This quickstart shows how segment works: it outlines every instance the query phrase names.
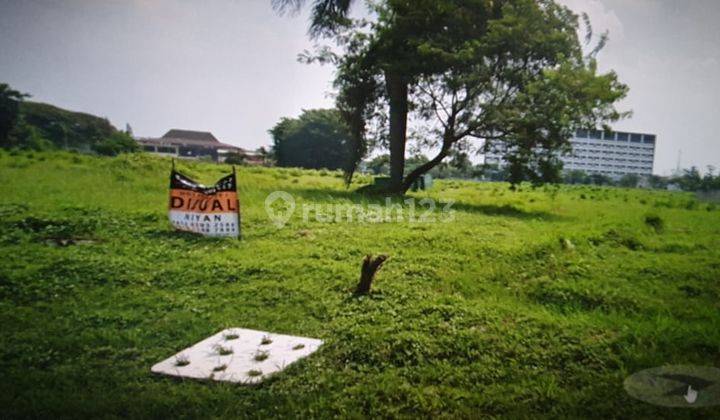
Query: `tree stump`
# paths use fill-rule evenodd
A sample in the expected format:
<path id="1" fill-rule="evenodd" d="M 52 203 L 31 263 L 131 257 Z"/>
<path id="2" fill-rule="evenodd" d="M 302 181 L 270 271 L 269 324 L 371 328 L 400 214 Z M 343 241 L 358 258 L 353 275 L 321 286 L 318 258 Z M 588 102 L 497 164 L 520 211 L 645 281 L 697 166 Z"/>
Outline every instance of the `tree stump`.
<path id="1" fill-rule="evenodd" d="M 380 255 L 376 258 L 373 258 L 372 255 L 366 255 L 362 263 L 360 280 L 355 293 L 360 295 L 369 293 L 376 273 L 380 268 L 384 262 L 388 259 L 388 255 Z"/>

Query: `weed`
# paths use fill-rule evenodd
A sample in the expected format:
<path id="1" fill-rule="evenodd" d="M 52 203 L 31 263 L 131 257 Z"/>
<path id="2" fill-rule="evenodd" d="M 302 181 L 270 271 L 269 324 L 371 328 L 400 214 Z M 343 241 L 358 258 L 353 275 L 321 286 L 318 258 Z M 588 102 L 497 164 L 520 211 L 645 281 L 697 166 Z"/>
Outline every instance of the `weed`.
<path id="1" fill-rule="evenodd" d="M 691 297 L 697 297 L 701 295 L 702 291 L 699 289 L 695 287 L 688 285 L 683 285 L 677 288 L 679 289 L 679 290 L 685 293 L 686 296 Z"/>
<path id="2" fill-rule="evenodd" d="M 609 229 L 601 238 L 591 238 L 590 242 L 596 245 L 607 243 L 611 245 L 624 247 L 634 251 L 642 249 L 644 246 L 632 233 L 613 229 Z"/>
<path id="3" fill-rule="evenodd" d="M 230 347 L 225 347 L 221 345 L 217 344 L 219 345 L 215 345 L 214 350 L 216 351 L 218 355 L 222 356 L 226 356 L 232 354 L 233 354 L 234 350 Z"/>
<path id="4" fill-rule="evenodd" d="M 649 214 L 645 216 L 645 224 L 653 229 L 657 233 L 661 233 L 664 229 L 664 220 L 660 216 L 653 214 Z"/>
<path id="5" fill-rule="evenodd" d="M 226 341 L 235 340 L 239 338 L 239 335 L 235 333 L 229 333 L 224 335 L 224 338 Z"/>
<path id="6" fill-rule="evenodd" d="M 303 344 L 298 344 L 294 346 L 293 345 L 292 350 L 299 350 L 305 348 L 305 345 Z"/>
<path id="7" fill-rule="evenodd" d="M 185 355 L 180 355 L 176 357 L 175 362 L 175 366 L 178 367 L 182 367 L 186 366 L 190 364 L 189 358 Z"/>
<path id="8" fill-rule="evenodd" d="M 562 249 L 571 251 L 575 249 L 574 245 L 569 239 L 561 237 L 560 239 L 559 237 L 559 242 Z"/>
<path id="9" fill-rule="evenodd" d="M 253 358 L 254 361 L 259 362 L 266 360 L 269 358 L 269 352 L 267 351 L 259 351 L 257 352 L 256 352 Z"/>
<path id="10" fill-rule="evenodd" d="M 271 338 L 270 337 L 266 335 L 261 340 L 260 345 L 268 345 L 272 343 L 273 342 Z"/>
<path id="11" fill-rule="evenodd" d="M 222 365 L 217 366 L 213 368 L 213 372 L 217 372 L 224 371 L 227 369 L 227 365 L 226 364 L 222 364 Z"/>
<path id="12" fill-rule="evenodd" d="M 262 371 L 260 370 L 256 370 L 254 369 L 249 371 L 248 370 L 247 375 L 250 377 L 257 377 L 262 375 Z"/>

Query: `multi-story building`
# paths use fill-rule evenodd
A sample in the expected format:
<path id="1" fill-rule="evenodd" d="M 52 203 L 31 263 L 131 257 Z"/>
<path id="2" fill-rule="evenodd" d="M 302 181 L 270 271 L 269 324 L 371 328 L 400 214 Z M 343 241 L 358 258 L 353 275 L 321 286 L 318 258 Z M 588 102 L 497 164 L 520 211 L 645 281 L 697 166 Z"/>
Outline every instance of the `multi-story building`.
<path id="1" fill-rule="evenodd" d="M 656 135 L 648 134 L 594 130 L 577 130 L 571 141 L 572 153 L 561 157 L 565 171 L 581 170 L 589 174 L 600 174 L 616 178 L 629 174 L 634 174 L 644 176 L 652 175 L 656 140 Z M 493 147 L 485 156 L 485 164 L 504 166 L 503 153 L 505 152 L 501 144 Z"/>

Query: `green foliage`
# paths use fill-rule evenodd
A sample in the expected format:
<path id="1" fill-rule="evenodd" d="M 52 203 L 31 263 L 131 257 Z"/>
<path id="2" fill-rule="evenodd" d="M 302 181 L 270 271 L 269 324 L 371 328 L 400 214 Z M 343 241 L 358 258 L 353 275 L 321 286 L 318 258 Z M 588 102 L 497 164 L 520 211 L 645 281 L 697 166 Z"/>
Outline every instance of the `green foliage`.
<path id="1" fill-rule="evenodd" d="M 659 189 L 666 189 L 668 184 L 668 180 L 665 178 L 661 176 L 655 175 L 651 175 L 648 179 L 648 181 L 650 188 Z"/>
<path id="2" fill-rule="evenodd" d="M 115 156 L 122 153 L 128 153 L 137 152 L 139 149 L 138 143 L 126 133 L 117 131 L 113 133 L 108 137 L 99 141 L 92 146 L 93 151 L 101 155 L 110 156 Z"/>
<path id="3" fill-rule="evenodd" d="M 48 104 L 20 101 L 26 96 L 7 89 L 7 85 L 0 85 L 0 90 L 5 97 L 10 97 L 17 115 L 13 119 L 8 116 L 8 102 L 5 98 L 0 100 L 3 104 L 0 108 L 0 114 L 5 120 L 12 121 L 12 128 L 2 140 L 1 147 L 35 150 L 46 150 L 58 148 L 77 151 L 94 152 L 101 155 L 114 156 L 123 153 L 135 152 L 140 149 L 130 135 L 131 129 L 127 126 L 127 132 L 121 132 L 111 125 L 107 119 L 96 117 L 92 115 L 65 110 Z"/>
<path id="4" fill-rule="evenodd" d="M 664 229 L 664 220 L 659 216 L 655 214 L 649 214 L 645 216 L 645 224 L 654 229 L 657 233 L 661 233 Z"/>
<path id="5" fill-rule="evenodd" d="M 635 174 L 627 174 L 623 176 L 618 180 L 617 184 L 622 187 L 629 188 L 636 188 L 638 185 L 640 181 L 640 176 L 639 176 Z"/>
<path id="6" fill-rule="evenodd" d="M 568 184 L 591 184 L 591 179 L 589 175 L 581 170 L 573 170 L 567 172 L 564 177 L 563 181 Z"/>
<path id="7" fill-rule="evenodd" d="M 348 131 L 341 119 L 338 111 L 330 109 L 317 109 L 315 110 L 305 110 L 297 119 L 284 118 L 273 127 L 269 132 L 273 138 L 273 148 L 277 166 L 286 167 L 297 167 L 309 169 L 340 169 L 346 167 L 350 152 Z"/>
<path id="8" fill-rule="evenodd" d="M 16 125 L 19 118 L 19 112 L 20 104 L 28 95 L 22 93 L 18 91 L 11 89 L 9 85 L 4 83 L 0 83 L 0 147 L 7 148 L 13 146 L 9 142 L 9 136 L 11 132 Z"/>
<path id="9" fill-rule="evenodd" d="M 434 178 L 442 179 L 446 178 L 467 179 L 478 178 L 489 173 L 481 165 L 473 165 L 466 153 L 459 153 L 448 162 L 443 162 L 427 172 Z M 390 155 L 384 154 L 376 157 L 365 163 L 366 170 L 375 175 L 383 175 L 388 176 L 390 173 Z M 421 154 L 416 154 L 407 158 L 405 164 L 405 172 L 408 173 L 428 162 L 430 158 Z M 496 180 L 505 180 L 505 178 L 499 178 Z"/>
<path id="10" fill-rule="evenodd" d="M 246 160 L 244 155 L 237 153 L 231 153 L 226 156 L 224 163 L 232 165 L 242 165 L 246 163 Z"/>
<path id="11" fill-rule="evenodd" d="M 716 365 L 720 342 L 720 234 L 720 212 L 685 209 L 691 194 L 588 186 L 508 190 L 508 184 L 440 180 L 431 191 L 410 194 L 419 199 L 454 200 L 455 220 L 441 223 L 322 223 L 297 211 L 279 231 L 265 213 L 264 200 L 271 191 L 286 190 L 301 204 L 367 206 L 385 201 L 349 193 L 336 173 L 282 168 L 238 167 L 239 191 L 243 214 L 243 241 L 207 238 L 171 231 L 167 219 L 167 181 L 169 160 L 138 153 L 106 158 L 63 152 L 0 152 L 0 252 L 9 258 L 0 258 L 0 402 L 4 417 L 131 417 L 218 418 L 247 413 L 255 417 L 451 418 L 613 418 L 718 417 L 717 407 L 673 412 L 632 400 L 621 387 L 628 374 L 650 367 L 671 364 Z M 258 387 L 174 380 L 151 375 L 151 365 L 216 332 L 234 326 L 324 339 L 321 350 Z M 392 256 L 375 280 L 375 293 L 358 299 L 352 295 L 363 255 L 382 252 Z M 230 171 L 230 166 L 182 160 L 176 164 L 189 175 L 208 185 Z M 642 216 L 651 212 L 664 219 L 667 229 L 661 236 L 646 227 Z M 49 237 L 75 238 L 74 244 L 58 248 Z M 352 188 L 371 180 L 358 175 Z M 406 213 L 410 207 L 395 199 Z"/>
<path id="12" fill-rule="evenodd" d="M 107 119 L 83 113 L 69 111 L 48 104 L 25 101 L 21 104 L 20 109 L 23 120 L 29 125 L 36 128 L 42 137 L 47 139 L 59 148 L 83 151 L 91 151 L 98 145 L 104 142 L 118 132 Z"/>
<path id="13" fill-rule="evenodd" d="M 41 134 L 40 130 L 33 126 L 26 123 L 23 117 L 21 117 L 9 134 L 8 139 L 6 143 L 6 147 L 12 147 L 22 149 L 34 150 L 38 151 L 43 150 L 51 150 L 55 148 L 55 145 Z"/>
<path id="14" fill-rule="evenodd" d="M 592 184 L 597 185 L 613 185 L 613 181 L 609 176 L 595 173 L 590 175 L 590 179 Z"/>
<path id="15" fill-rule="evenodd" d="M 371 160 L 366 163 L 366 168 L 372 173 L 376 175 L 389 175 L 390 169 L 390 156 L 387 154 L 383 154 L 375 157 Z"/>
<path id="16" fill-rule="evenodd" d="M 682 190 L 698 192 L 700 196 L 711 200 L 720 190 L 720 174 L 715 175 L 715 168 L 710 165 L 703 176 L 695 166 L 689 169 L 685 169 L 681 174 L 670 177 L 665 177 L 657 175 L 652 175 L 642 178 L 638 175 L 632 174 L 625 175 L 616 182 L 606 176 L 598 174 L 587 175 L 582 171 L 577 170 L 568 172 L 564 175 L 563 182 L 571 184 L 617 185 L 628 188 L 636 188 L 640 183 L 641 179 L 645 180 L 650 188 L 666 190 L 669 185 L 673 184 L 679 186 Z"/>
<path id="17" fill-rule="evenodd" d="M 310 33 L 312 37 L 327 36 L 335 33 L 338 27 L 350 24 L 347 18 L 353 0 L 314 0 L 313 9 L 311 15 Z M 298 13 L 306 0 L 272 0 L 273 7 L 280 13 Z"/>
<path id="18" fill-rule="evenodd" d="M 368 26 L 362 22 L 337 37 L 338 44 L 345 49 L 344 55 L 331 55 L 330 59 L 337 64 L 338 107 L 351 128 L 354 150 L 353 158 L 357 163 L 365 151 L 375 145 L 393 145 L 400 137 L 392 130 L 405 129 L 392 126 L 392 115 L 411 110 L 412 117 L 424 121 L 422 129 L 429 145 L 439 148 L 437 156 L 407 174 L 402 183 L 404 191 L 416 177 L 438 165 L 447 157 L 457 155 L 459 146 L 470 138 L 486 139 L 485 147 L 503 145 L 508 166 L 508 178 L 515 185 L 527 179 L 535 184 L 559 181 L 562 164 L 558 155 L 569 150 L 569 140 L 575 128 L 601 125 L 625 117 L 614 106 L 628 91 L 613 72 L 599 74 L 593 53 L 585 56 L 577 36 L 578 19 L 570 10 L 551 1 L 511 0 L 500 2 L 469 2 L 457 0 L 422 0 L 413 2 L 388 0 L 376 4 L 377 21 Z M 409 105 L 393 93 L 405 85 L 410 87 Z M 366 139 L 366 125 L 380 128 L 373 139 Z M 391 116 L 391 125 L 388 134 L 386 106 Z M 319 59 L 328 59 L 326 50 L 322 50 Z M 351 177 L 354 166 L 347 173 Z"/>
<path id="19" fill-rule="evenodd" d="M 714 174 L 715 168 L 709 165 L 704 176 L 701 175 L 699 169 L 693 166 L 689 169 L 683 170 L 682 174 L 670 178 L 669 182 L 677 184 L 685 191 L 698 191 L 705 192 L 720 191 L 720 173 L 716 175 Z"/>

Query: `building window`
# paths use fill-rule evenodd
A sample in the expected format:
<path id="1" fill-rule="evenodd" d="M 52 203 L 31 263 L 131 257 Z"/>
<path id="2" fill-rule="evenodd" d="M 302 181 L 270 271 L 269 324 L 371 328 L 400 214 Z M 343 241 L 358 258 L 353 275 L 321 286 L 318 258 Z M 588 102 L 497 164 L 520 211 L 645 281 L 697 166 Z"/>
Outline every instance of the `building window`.
<path id="1" fill-rule="evenodd" d="M 582 130 L 582 129 L 576 131 L 576 137 L 585 139 L 588 138 L 588 131 L 586 130 Z"/>
<path id="2" fill-rule="evenodd" d="M 636 143 L 641 143 L 642 141 L 642 135 L 640 134 L 631 134 L 631 142 Z"/>
<path id="3" fill-rule="evenodd" d="M 651 144 L 655 144 L 656 135 L 645 135 L 644 138 L 644 143 Z"/>
<path id="4" fill-rule="evenodd" d="M 617 141 L 622 141 L 627 142 L 629 137 L 628 133 L 618 132 L 617 135 Z"/>
<path id="5" fill-rule="evenodd" d="M 591 130 L 590 133 L 590 138 L 593 139 L 602 139 L 602 132 L 598 130 Z"/>

